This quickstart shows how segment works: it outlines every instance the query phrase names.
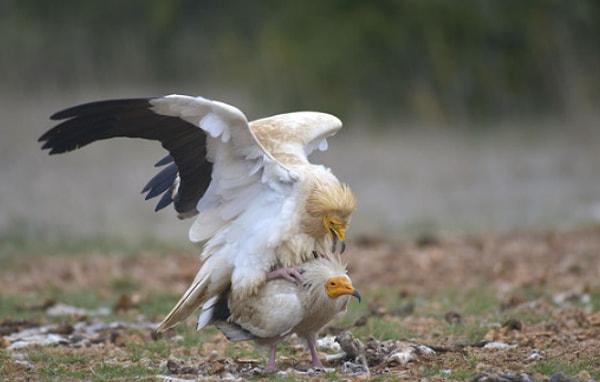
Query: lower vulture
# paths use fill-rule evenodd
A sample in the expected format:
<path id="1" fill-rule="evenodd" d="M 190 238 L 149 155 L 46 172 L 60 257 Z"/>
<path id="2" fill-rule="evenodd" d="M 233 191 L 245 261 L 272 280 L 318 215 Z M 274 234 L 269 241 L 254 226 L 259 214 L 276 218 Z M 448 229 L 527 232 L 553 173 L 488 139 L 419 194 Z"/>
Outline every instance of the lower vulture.
<path id="1" fill-rule="evenodd" d="M 304 283 L 300 284 L 281 279 L 270 280 L 254 295 L 244 300 L 232 299 L 229 292 L 224 293 L 211 299 L 204 304 L 198 320 L 198 330 L 212 324 L 221 330 L 230 341 L 254 340 L 257 345 L 270 347 L 270 354 L 266 369 L 270 373 L 277 369 L 275 359 L 277 345 L 288 336 L 294 333 L 305 342 L 311 355 L 313 367 L 322 367 L 316 348 L 317 333 L 329 322 L 341 312 L 345 312 L 351 296 L 361 299 L 359 292 L 353 287 L 345 266 L 337 256 L 332 255 L 328 257 L 318 257 L 302 265 Z"/>

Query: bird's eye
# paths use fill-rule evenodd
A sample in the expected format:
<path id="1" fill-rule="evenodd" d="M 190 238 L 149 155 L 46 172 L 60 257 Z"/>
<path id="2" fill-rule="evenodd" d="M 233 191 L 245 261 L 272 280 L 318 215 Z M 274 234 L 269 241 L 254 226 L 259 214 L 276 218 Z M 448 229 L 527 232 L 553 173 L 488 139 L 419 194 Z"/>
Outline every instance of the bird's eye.
<path id="1" fill-rule="evenodd" d="M 330 286 L 334 286 L 337 284 L 333 281 L 331 281 L 330 284 Z"/>

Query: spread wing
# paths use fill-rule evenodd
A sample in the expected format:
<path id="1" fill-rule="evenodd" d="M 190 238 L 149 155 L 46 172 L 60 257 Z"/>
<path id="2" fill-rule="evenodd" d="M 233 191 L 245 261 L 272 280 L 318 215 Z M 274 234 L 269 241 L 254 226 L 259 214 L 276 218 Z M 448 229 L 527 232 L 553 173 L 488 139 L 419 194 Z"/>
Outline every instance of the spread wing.
<path id="1" fill-rule="evenodd" d="M 262 177 L 262 181 L 285 182 L 293 181 L 294 177 L 282 162 L 276 160 L 257 138 L 243 113 L 231 105 L 198 97 L 178 95 L 159 97 L 107 100 L 88 103 L 72 107 L 56 113 L 50 119 L 62 121 L 40 137 L 39 141 L 44 142 L 42 149 L 48 149 L 51 155 L 72 151 L 95 141 L 118 137 L 140 138 L 157 141 L 170 153 L 155 166 L 165 166 L 143 189 L 147 199 L 163 194 L 156 207 L 157 211 L 172 203 L 181 218 L 195 215 L 204 207 L 214 206 L 233 185 L 231 181 L 234 177 L 243 178 L 263 170 L 268 170 Z M 304 126 L 303 140 L 292 139 L 288 142 L 294 156 L 303 151 L 305 157 L 320 143 L 322 149 L 326 147 L 324 137 L 332 134 L 342 126 L 335 117 L 329 116 L 337 121 L 329 125 L 321 123 L 310 137 L 311 126 Z M 280 142 L 284 135 L 276 135 L 267 139 L 268 143 Z M 286 128 L 274 117 L 276 129 Z M 209 195 L 200 203 L 207 190 Z"/>
<path id="2" fill-rule="evenodd" d="M 308 164 L 307 156 L 316 148 L 326 149 L 326 138 L 340 129 L 341 123 L 337 118 L 323 113 L 307 112 L 284 114 L 249 123 L 241 110 L 227 104 L 202 98 L 179 95 L 158 97 L 100 101 L 76 106 L 54 114 L 51 118 L 61 122 L 40 137 L 44 149 L 49 149 L 51 155 L 71 151 L 96 141 L 117 137 L 141 138 L 158 141 L 170 154 L 156 165 L 167 166 L 153 178 L 144 189 L 148 198 L 163 194 L 157 208 L 162 208 L 173 202 L 180 217 L 198 215 L 190 230 L 190 240 L 195 241 L 207 240 L 202 256 L 205 261 L 194 281 L 173 310 L 161 324 L 161 328 L 172 326 L 210 299 L 231 285 L 232 289 L 246 289 L 258 283 L 277 260 L 275 249 L 284 236 L 283 232 L 293 219 L 289 215 L 295 213 L 293 186 L 300 178 L 297 165 Z"/>
<path id="3" fill-rule="evenodd" d="M 208 155 L 209 147 L 207 140 L 213 139 L 233 151 L 233 156 L 240 160 L 257 160 L 262 157 L 269 157 L 249 128 L 246 118 L 242 112 L 229 105 L 199 97 L 172 95 L 163 97 L 110 100 L 82 104 L 59 112 L 51 116 L 51 119 L 62 121 L 39 138 L 43 143 L 42 149 L 50 149 L 49 154 L 59 154 L 77 149 L 95 141 L 118 137 L 140 138 L 158 141 L 169 151 L 169 155 L 158 162 L 157 166 L 168 165 L 161 171 L 144 187 L 143 192 L 147 192 L 147 199 L 163 194 L 155 210 L 161 209 L 173 202 L 176 210 L 182 218 L 196 215 L 198 202 L 209 186 L 213 169 L 213 160 Z"/>

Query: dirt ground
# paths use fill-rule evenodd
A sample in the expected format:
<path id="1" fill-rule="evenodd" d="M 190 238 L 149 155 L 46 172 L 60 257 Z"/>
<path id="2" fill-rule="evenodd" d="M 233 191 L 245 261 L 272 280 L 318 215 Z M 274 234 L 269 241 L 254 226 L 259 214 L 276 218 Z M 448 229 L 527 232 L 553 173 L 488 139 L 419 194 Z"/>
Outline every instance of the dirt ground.
<path id="1" fill-rule="evenodd" d="M 323 351 L 322 356 L 328 368 L 335 370 L 335 380 L 365 380 L 372 379 L 440 381 L 451 379 L 481 381 L 589 381 L 600 376 L 600 314 L 598 307 L 600 292 L 600 227 L 576 231 L 514 234 L 499 237 L 426 235 L 414 240 L 395 241 L 373 237 L 359 237 L 349 244 L 345 256 L 353 282 L 361 292 L 368 307 L 367 313 L 345 328 L 333 326 L 322 333 L 336 339 L 342 348 Z M 119 302 L 121 309 L 135 309 L 136 304 L 160 290 L 181 293 L 192 279 L 198 266 L 196 254 L 176 252 L 158 256 L 141 251 L 130 257 L 91 255 L 87 256 L 24 259 L 19 272 L 0 273 L 0 288 L 3 293 L 14 295 L 40 292 L 50 288 L 69 290 L 92 286 L 107 294 L 112 293 L 107 277 L 129 276 L 141 289 Z M 255 379 L 270 378 L 262 369 L 264 359 L 256 356 L 232 357 L 227 349 L 233 347 L 219 334 L 199 347 L 173 346 L 165 359 L 145 361 L 167 380 L 224 379 Z M 125 350 L 130 342 L 151 342 L 149 324 L 160 317 L 143 317 L 119 327 L 101 327 L 85 338 L 103 346 L 90 346 L 82 341 L 76 325 L 53 329 L 54 334 L 63 334 L 66 341 L 52 345 L 55 352 L 83 351 L 98 352 L 101 359 L 129 362 Z M 291 354 L 278 357 L 279 368 L 291 374 L 291 379 L 328 380 L 327 373 L 313 373 L 308 366 L 309 358 L 305 351 L 293 345 Z M 6 379 L 37 380 L 35 365 L 7 354 L 3 372 Z M 0 324 L 3 350 L 11 354 L 12 335 L 36 323 L 16 322 L 6 318 Z M 368 324 L 392 327 L 391 334 L 363 335 Z M 460 326 L 471 328 L 482 335 L 457 334 Z M 468 308 L 471 297 L 488 308 Z M 234 346 L 252 354 L 250 343 Z M 464 303 L 454 309 L 449 295 Z M 128 330 L 132 324 L 137 324 L 136 330 Z M 47 310 L 58 303 L 49 302 Z"/>

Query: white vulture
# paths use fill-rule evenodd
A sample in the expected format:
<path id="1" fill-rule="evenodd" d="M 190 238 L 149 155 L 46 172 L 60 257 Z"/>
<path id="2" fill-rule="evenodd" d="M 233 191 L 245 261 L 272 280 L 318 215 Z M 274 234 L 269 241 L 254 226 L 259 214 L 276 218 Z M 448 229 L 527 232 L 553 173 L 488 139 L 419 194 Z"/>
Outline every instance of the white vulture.
<path id="1" fill-rule="evenodd" d="M 212 299 L 204 305 L 199 317 L 197 329 L 199 330 L 211 324 L 216 326 L 232 341 L 254 340 L 258 346 L 270 346 L 270 354 L 266 369 L 270 373 L 277 369 L 275 359 L 277 344 L 293 333 L 305 341 L 311 355 L 313 368 L 322 366 L 316 347 L 317 334 L 324 326 L 340 313 L 345 312 L 351 295 L 360 301 L 361 297 L 359 292 L 355 290 L 343 264 L 338 255 L 327 257 L 320 257 L 302 264 L 304 280 L 304 284 L 295 284 L 282 279 L 271 280 L 266 283 L 252 296 L 244 300 L 231 299 L 227 292 Z"/>
<path id="2" fill-rule="evenodd" d="M 229 289 L 231 301 L 242 300 L 254 295 L 267 280 L 278 277 L 303 282 L 298 266 L 317 255 L 335 252 L 339 241 L 343 253 L 346 231 L 357 202 L 349 187 L 339 181 L 327 167 L 310 163 L 307 158 L 314 149 L 326 150 L 328 137 L 337 132 L 342 125 L 339 119 L 331 115 L 317 112 L 299 112 L 277 115 L 249 122 L 243 113 L 231 105 L 199 97 L 170 95 L 159 97 L 97 101 L 72 107 L 56 113 L 50 119 L 62 121 L 39 138 L 51 155 L 72 151 L 95 141 L 118 137 L 140 138 L 158 141 L 170 154 L 156 164 L 164 167 L 143 189 L 147 199 L 163 194 L 155 210 L 173 203 L 180 219 L 198 215 L 189 232 L 190 241 L 204 243 L 201 255 L 202 265 L 193 283 L 158 327 L 159 332 L 175 325 L 209 300 Z"/>

